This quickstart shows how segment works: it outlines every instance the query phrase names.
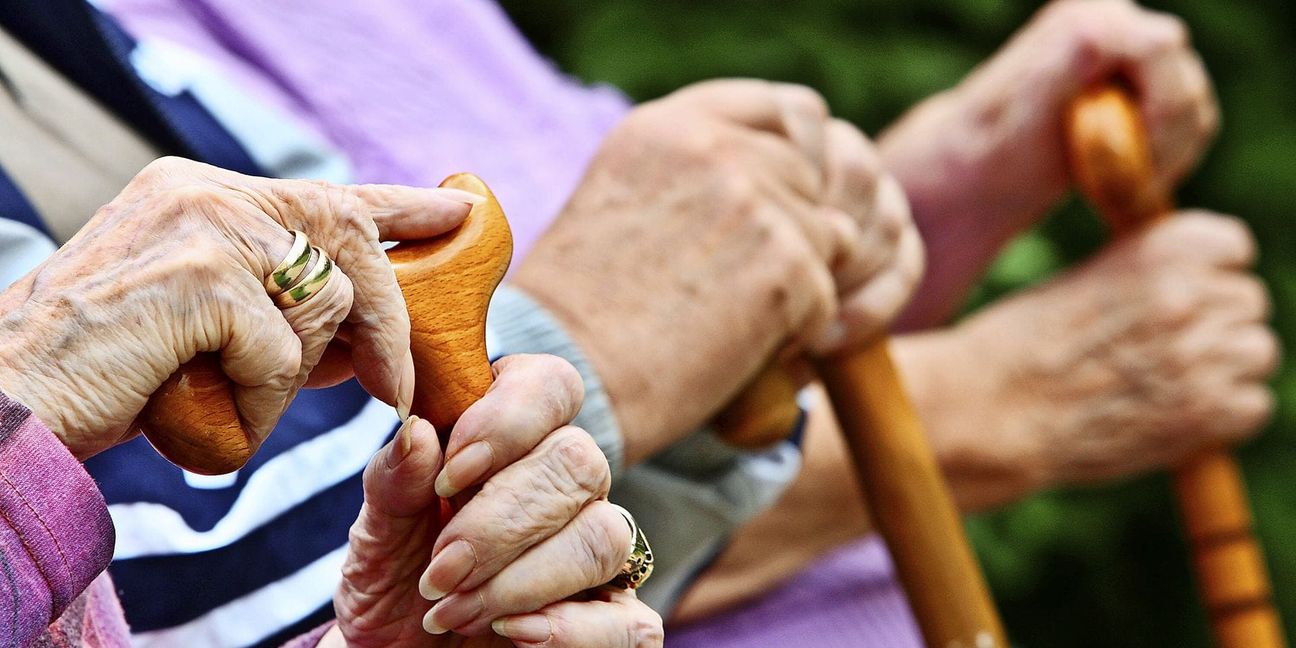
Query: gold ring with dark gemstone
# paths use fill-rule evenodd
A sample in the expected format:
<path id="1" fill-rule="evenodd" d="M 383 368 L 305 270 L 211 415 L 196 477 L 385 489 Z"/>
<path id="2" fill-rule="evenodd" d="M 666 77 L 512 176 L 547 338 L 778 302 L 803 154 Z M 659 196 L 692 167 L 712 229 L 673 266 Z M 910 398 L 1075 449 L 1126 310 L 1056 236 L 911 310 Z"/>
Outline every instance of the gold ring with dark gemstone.
<path id="1" fill-rule="evenodd" d="M 652 574 L 654 566 L 654 559 L 652 550 L 644 534 L 631 514 L 622 507 L 612 504 L 624 518 L 631 529 L 632 537 L 632 545 L 630 553 L 619 572 L 607 585 L 622 589 L 638 589 Z"/>

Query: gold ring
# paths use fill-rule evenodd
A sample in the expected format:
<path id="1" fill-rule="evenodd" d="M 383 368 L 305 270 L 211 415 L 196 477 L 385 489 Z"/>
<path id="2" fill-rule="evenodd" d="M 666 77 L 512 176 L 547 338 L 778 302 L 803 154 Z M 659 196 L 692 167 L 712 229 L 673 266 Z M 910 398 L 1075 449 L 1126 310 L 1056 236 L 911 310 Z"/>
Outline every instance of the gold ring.
<path id="1" fill-rule="evenodd" d="M 651 576 L 654 568 L 654 559 L 652 550 L 644 534 L 629 511 L 615 504 L 611 504 L 623 517 L 630 527 L 633 539 L 630 553 L 619 572 L 607 585 L 621 589 L 637 589 Z"/>
<path id="2" fill-rule="evenodd" d="M 299 305 L 307 301 L 320 291 L 328 283 L 333 267 L 333 262 L 324 251 L 315 246 L 311 246 L 309 256 L 314 260 L 308 272 L 301 278 L 299 283 L 288 287 L 281 293 L 272 297 L 280 309 Z"/>
<path id="3" fill-rule="evenodd" d="M 307 237 L 302 231 L 292 230 L 294 241 L 288 253 L 284 259 L 265 280 L 265 286 L 270 296 L 275 297 L 291 287 L 297 282 L 306 268 L 311 257 L 311 247 Z"/>

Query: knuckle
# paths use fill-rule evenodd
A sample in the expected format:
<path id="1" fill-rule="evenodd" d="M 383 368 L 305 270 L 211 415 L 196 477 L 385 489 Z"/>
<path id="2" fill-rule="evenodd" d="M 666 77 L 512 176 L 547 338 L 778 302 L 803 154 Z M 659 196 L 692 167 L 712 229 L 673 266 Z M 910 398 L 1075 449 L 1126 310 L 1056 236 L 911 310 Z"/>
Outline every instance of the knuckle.
<path id="1" fill-rule="evenodd" d="M 1275 410 L 1276 402 L 1273 392 L 1268 388 L 1260 387 L 1248 392 L 1246 397 L 1237 399 L 1227 410 L 1233 414 L 1237 430 L 1242 436 L 1254 436 L 1271 418 Z"/>
<path id="2" fill-rule="evenodd" d="M 163 190 L 158 196 L 166 213 L 181 217 L 199 218 L 206 220 L 213 209 L 226 201 L 227 195 L 215 187 L 195 184 L 187 184 Z"/>
<path id="3" fill-rule="evenodd" d="M 876 226 L 884 241 L 889 245 L 893 247 L 899 244 L 909 225 L 909 218 L 907 210 L 901 205 L 893 203 L 879 205 Z"/>
<path id="4" fill-rule="evenodd" d="M 1229 245 L 1232 253 L 1249 264 L 1256 258 L 1258 251 L 1258 245 L 1253 233 L 1247 224 L 1239 218 L 1230 216 L 1222 219 L 1221 226 L 1227 228 L 1230 232 L 1223 240 Z"/>
<path id="5" fill-rule="evenodd" d="M 1255 349 L 1253 361 L 1255 373 L 1259 375 L 1270 376 L 1278 369 L 1282 357 L 1281 343 L 1275 332 L 1266 327 L 1262 327 L 1255 335 Z"/>
<path id="6" fill-rule="evenodd" d="M 614 577 L 620 570 L 626 559 L 633 540 L 630 536 L 629 528 L 624 518 L 609 505 L 604 504 L 588 509 L 588 514 L 581 517 L 578 533 L 582 557 L 581 566 L 588 583 L 603 583 Z"/>
<path id="7" fill-rule="evenodd" d="M 542 354 L 536 356 L 537 370 L 543 376 L 544 384 L 551 395 L 553 406 L 563 424 L 569 422 L 579 410 L 582 403 L 584 392 L 583 380 L 578 370 L 566 359 L 554 355 Z"/>
<path id="8" fill-rule="evenodd" d="M 1185 20 L 1176 15 L 1167 13 L 1156 13 L 1155 18 L 1163 24 L 1165 28 L 1166 39 L 1164 43 L 1167 47 L 1176 48 L 1184 48 L 1188 46 L 1191 38 L 1190 30 Z"/>
<path id="9" fill-rule="evenodd" d="M 731 168 L 736 165 L 725 165 L 731 167 L 728 172 L 718 173 L 714 179 L 714 195 L 725 213 L 741 221 L 753 220 L 757 213 L 761 212 L 760 205 L 757 198 L 758 188 L 756 181 L 742 168 Z"/>
<path id="10" fill-rule="evenodd" d="M 567 425 L 554 433 L 556 439 L 548 452 L 555 460 L 560 473 L 554 481 L 559 491 L 586 501 L 590 495 L 601 496 L 610 489 L 611 477 L 610 468 L 606 458 L 591 436 L 582 429 Z"/>
<path id="11" fill-rule="evenodd" d="M 819 92 L 807 86 L 798 84 L 778 84 L 777 88 L 787 108 L 796 113 L 817 118 L 821 120 L 826 119 L 830 113 L 827 101 Z"/>
<path id="12" fill-rule="evenodd" d="M 1168 272 L 1162 272 L 1153 283 L 1153 291 L 1149 299 L 1156 322 L 1172 328 L 1180 328 L 1193 320 L 1197 314 L 1201 298 L 1191 281 L 1187 278 Z"/>
<path id="13" fill-rule="evenodd" d="M 183 171 L 197 167 L 198 163 L 176 156 L 162 156 L 149 163 L 135 176 L 135 180 L 151 185 L 158 183 Z"/>
<path id="14" fill-rule="evenodd" d="M 1258 320 L 1264 320 L 1268 318 L 1271 310 L 1272 304 L 1268 289 L 1264 282 L 1257 277 L 1248 275 L 1244 277 L 1238 291 L 1239 300 L 1246 313 Z"/>
<path id="15" fill-rule="evenodd" d="M 659 613 L 646 606 L 640 606 L 640 613 L 631 623 L 629 630 L 631 634 L 631 641 L 628 645 L 638 648 L 659 648 L 664 645 L 664 632 L 663 621 Z"/>
<path id="16" fill-rule="evenodd" d="M 1209 95 L 1200 103 L 1204 106 L 1197 112 L 1197 128 L 1199 135 L 1209 137 L 1219 132 L 1221 124 L 1221 118 L 1219 109 Z"/>
<path id="17" fill-rule="evenodd" d="M 852 146 L 847 153 L 838 157 L 837 164 L 844 183 L 852 185 L 863 185 L 866 189 L 875 187 L 883 175 L 883 168 L 880 156 L 874 147 L 848 123 L 838 120 L 833 122 L 832 131 L 833 137 L 843 140 L 860 142 L 859 146 Z"/>

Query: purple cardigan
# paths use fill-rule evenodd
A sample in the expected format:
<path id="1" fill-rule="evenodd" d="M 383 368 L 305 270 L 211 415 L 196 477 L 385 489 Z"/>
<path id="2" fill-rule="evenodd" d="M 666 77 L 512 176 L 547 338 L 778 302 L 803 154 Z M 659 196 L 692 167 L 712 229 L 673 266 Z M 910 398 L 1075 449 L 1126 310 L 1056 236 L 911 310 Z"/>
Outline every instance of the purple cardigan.
<path id="1" fill-rule="evenodd" d="M 5 520 L 0 526 L 0 644 L 8 646 L 77 646 L 128 647 L 130 643 L 127 625 L 106 569 L 111 558 L 115 535 L 106 504 L 95 483 L 57 437 L 24 406 L 0 392 L 0 514 Z M 291 641 L 290 647 L 314 646 L 327 629 L 327 625 Z"/>

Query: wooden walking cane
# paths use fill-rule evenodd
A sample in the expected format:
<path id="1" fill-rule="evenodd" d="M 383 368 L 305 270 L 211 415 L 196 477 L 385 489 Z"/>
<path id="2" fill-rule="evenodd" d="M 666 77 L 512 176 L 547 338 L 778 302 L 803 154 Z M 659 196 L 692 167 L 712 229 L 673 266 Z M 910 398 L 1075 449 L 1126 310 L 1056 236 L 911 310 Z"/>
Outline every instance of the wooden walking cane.
<path id="1" fill-rule="evenodd" d="M 1225 449 L 1213 449 L 1191 459 L 1175 470 L 1174 482 L 1203 597 L 1217 645 L 1223 648 L 1280 648 L 1286 645 L 1278 615 L 1272 603 L 1270 583 L 1260 547 L 1253 533 L 1249 504 L 1239 465 Z M 1067 125 L 1073 175 L 1085 196 L 1097 207 L 1119 237 L 1170 215 L 1171 198 L 1155 186 L 1146 132 L 1135 104 L 1124 90 L 1113 85 L 1092 89 L 1073 103 Z"/>
<path id="2" fill-rule="evenodd" d="M 890 352 L 888 337 L 884 335 L 864 345 L 815 362 L 816 373 L 826 388 L 854 462 L 873 520 L 886 542 L 928 648 L 1005 648 L 1009 645 L 986 584 L 963 528 L 961 517 L 933 453 L 919 417 L 906 392 Z M 716 428 L 727 442 L 744 447 L 760 447 L 787 436 L 800 415 L 795 399 L 797 384 L 786 372 L 775 366 L 766 369 L 715 419 Z"/>
<path id="3" fill-rule="evenodd" d="M 847 443 L 876 526 L 886 542 L 928 648 L 1005 648 L 1009 646 L 987 587 L 962 526 L 961 518 L 929 443 L 917 412 L 909 399 L 890 353 L 888 337 L 884 336 L 862 346 L 815 362 L 816 372 L 826 388 Z M 767 369 L 715 422 L 725 440 L 746 447 L 756 447 L 786 435 L 800 414 L 795 403 L 796 384 L 781 369 Z"/>
<path id="4" fill-rule="evenodd" d="M 493 194 L 480 179 L 467 173 L 449 177 L 441 186 L 460 188 L 486 197 L 456 230 L 432 239 L 400 243 L 388 252 L 411 317 L 411 345 L 417 380 L 411 412 L 430 421 L 444 438 L 465 409 L 483 395 L 494 379 L 485 347 L 485 319 L 491 295 L 505 274 L 512 254 L 512 239 L 508 224 Z M 230 381 L 221 371 L 218 354 L 202 354 L 182 367 L 152 396 L 141 419 L 144 434 L 164 456 L 186 469 L 213 474 L 230 472 L 243 466 L 254 452 L 240 422 Z"/>

